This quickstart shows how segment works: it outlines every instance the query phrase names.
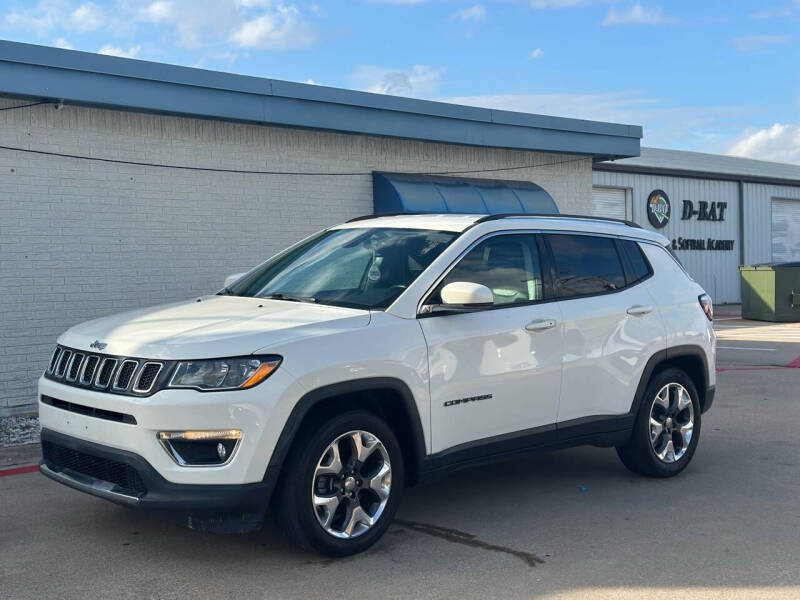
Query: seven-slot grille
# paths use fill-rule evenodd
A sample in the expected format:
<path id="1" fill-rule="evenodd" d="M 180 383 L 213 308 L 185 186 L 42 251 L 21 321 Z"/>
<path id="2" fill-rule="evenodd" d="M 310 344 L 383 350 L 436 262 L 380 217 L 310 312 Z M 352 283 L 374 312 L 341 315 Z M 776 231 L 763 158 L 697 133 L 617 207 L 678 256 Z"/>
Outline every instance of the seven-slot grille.
<path id="1" fill-rule="evenodd" d="M 165 366 L 163 362 L 129 358 L 123 358 L 75 351 L 61 346 L 57 346 L 50 360 L 46 374 L 50 378 L 82 387 L 125 393 L 146 394 L 153 390 L 158 378 Z"/>

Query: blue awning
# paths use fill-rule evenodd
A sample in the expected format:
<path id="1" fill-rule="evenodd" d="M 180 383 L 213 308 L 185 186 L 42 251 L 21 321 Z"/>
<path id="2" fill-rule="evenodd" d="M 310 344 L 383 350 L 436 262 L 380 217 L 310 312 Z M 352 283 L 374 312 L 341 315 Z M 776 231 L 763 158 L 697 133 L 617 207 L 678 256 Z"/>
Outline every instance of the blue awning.
<path id="1" fill-rule="evenodd" d="M 450 213 L 473 214 L 522 213 L 559 214 L 558 208 L 551 196 L 541 187 L 531 182 L 480 179 L 379 173 L 373 173 L 374 214 L 397 213 Z"/>

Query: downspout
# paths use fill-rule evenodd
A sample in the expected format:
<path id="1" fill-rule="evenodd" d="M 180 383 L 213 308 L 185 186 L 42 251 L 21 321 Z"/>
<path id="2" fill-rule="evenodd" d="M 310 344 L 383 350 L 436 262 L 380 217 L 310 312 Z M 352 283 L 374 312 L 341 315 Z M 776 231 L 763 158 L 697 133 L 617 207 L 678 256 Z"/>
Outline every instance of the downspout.
<path id="1" fill-rule="evenodd" d="M 740 243 L 739 247 L 740 265 L 745 265 L 744 229 L 744 223 L 744 181 L 740 179 L 738 183 L 739 196 L 738 200 L 739 206 L 739 237 Z"/>

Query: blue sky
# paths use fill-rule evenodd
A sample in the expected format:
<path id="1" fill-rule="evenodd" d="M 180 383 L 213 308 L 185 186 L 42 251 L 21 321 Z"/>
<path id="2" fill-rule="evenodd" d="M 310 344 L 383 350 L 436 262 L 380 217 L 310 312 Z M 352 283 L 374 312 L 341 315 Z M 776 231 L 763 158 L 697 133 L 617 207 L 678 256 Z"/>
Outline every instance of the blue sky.
<path id="1" fill-rule="evenodd" d="M 644 125 L 645 145 L 733 154 L 800 163 L 800 0 L 725 1 L 721 0 L 483 0 L 353 0 L 349 1 L 197 0 L 0 0 L 0 38 L 282 79 L 507 109 Z"/>

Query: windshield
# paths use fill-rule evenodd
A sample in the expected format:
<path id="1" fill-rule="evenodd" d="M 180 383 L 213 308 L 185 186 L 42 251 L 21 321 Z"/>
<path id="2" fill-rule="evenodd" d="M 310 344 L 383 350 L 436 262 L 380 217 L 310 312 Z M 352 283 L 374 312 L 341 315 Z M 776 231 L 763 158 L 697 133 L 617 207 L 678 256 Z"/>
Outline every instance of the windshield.
<path id="1" fill-rule="evenodd" d="M 270 297 L 285 300 L 312 302 L 365 309 L 383 309 L 389 306 L 459 234 L 452 232 L 394 228 L 356 228 L 327 231 L 280 255 L 253 270 L 224 291 L 232 295 L 255 297 Z"/>

